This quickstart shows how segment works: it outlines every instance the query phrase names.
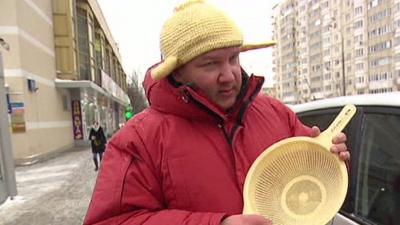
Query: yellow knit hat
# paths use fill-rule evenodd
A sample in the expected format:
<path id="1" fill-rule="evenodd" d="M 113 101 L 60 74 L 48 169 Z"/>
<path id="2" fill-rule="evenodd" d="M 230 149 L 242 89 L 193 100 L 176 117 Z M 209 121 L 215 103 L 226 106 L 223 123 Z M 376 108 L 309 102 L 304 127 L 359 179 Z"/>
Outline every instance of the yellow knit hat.
<path id="1" fill-rule="evenodd" d="M 243 45 L 243 36 L 241 31 L 232 19 L 221 10 L 212 5 L 205 2 L 205 0 L 189 0 L 184 3 L 176 7 L 174 11 L 174 15 L 166 21 L 162 29 L 160 37 L 160 44 L 161 52 L 165 60 L 150 71 L 152 76 L 156 80 L 166 77 L 174 70 L 180 66 L 199 56 L 212 50 L 226 47 L 241 46 L 242 51 L 267 47 L 275 45 L 274 41 L 257 44 Z"/>

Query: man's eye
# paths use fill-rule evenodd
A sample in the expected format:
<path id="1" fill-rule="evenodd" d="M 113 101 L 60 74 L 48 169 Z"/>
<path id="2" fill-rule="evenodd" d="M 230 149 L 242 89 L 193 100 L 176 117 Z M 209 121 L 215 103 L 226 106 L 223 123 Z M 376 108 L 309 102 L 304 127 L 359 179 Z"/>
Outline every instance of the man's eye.
<path id="1" fill-rule="evenodd" d="M 202 67 L 203 66 L 209 66 L 214 65 L 217 63 L 214 61 L 210 61 L 203 63 Z"/>
<path id="2" fill-rule="evenodd" d="M 238 57 L 240 55 L 237 54 L 233 56 L 229 59 L 232 61 L 235 61 Z"/>

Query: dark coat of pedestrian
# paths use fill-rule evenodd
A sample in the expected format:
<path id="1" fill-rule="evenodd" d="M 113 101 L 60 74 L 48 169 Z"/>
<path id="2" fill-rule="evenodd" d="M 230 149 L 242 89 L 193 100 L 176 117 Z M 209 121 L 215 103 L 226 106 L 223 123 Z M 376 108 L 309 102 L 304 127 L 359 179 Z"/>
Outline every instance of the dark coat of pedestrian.
<path id="1" fill-rule="evenodd" d="M 103 129 L 96 121 L 93 127 L 92 127 L 90 131 L 89 138 L 91 141 L 91 145 L 92 151 L 93 153 L 97 153 L 104 152 L 105 149 L 106 139 Z"/>
<path id="2" fill-rule="evenodd" d="M 98 169 L 98 161 L 97 157 L 99 156 L 100 163 L 102 159 L 102 154 L 104 153 L 106 146 L 107 141 L 102 127 L 100 126 L 98 122 L 95 122 L 92 128 L 91 128 L 89 136 L 89 140 L 91 140 L 91 147 L 93 155 L 93 158 L 95 166 L 95 171 L 99 170 Z"/>

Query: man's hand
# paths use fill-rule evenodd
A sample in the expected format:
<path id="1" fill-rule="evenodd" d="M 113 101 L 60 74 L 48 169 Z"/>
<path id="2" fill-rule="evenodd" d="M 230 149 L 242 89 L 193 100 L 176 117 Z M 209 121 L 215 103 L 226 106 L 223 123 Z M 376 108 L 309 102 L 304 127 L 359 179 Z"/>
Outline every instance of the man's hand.
<path id="1" fill-rule="evenodd" d="M 222 221 L 221 225 L 272 225 L 272 222 L 264 217 L 259 215 L 233 215 L 226 218 Z"/>
<path id="2" fill-rule="evenodd" d="M 347 149 L 347 147 L 345 143 L 347 139 L 346 135 L 345 134 L 341 132 L 332 139 L 332 144 L 333 144 L 330 149 L 331 152 L 339 155 L 339 158 L 343 160 L 343 161 L 347 161 L 350 160 L 350 153 Z M 316 137 L 321 133 L 320 129 L 316 126 L 313 126 L 312 128 L 311 137 Z"/>

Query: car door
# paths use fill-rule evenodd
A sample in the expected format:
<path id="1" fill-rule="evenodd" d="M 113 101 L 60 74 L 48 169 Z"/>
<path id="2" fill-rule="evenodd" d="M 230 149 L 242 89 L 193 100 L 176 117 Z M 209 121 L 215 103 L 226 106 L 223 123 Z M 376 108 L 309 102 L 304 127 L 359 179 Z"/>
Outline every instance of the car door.
<path id="1" fill-rule="evenodd" d="M 392 225 L 399 224 L 400 218 L 400 107 L 363 107 L 362 112 L 361 131 L 358 146 L 358 151 L 357 158 L 353 160 L 357 168 L 353 177 L 356 187 L 353 200 L 353 213 L 348 215 L 363 224 L 380 225 Z"/>
<path id="2" fill-rule="evenodd" d="M 347 144 L 352 156 L 349 174 L 349 189 L 348 194 L 340 212 L 329 224 L 336 225 L 352 225 L 356 224 L 369 225 L 393 225 L 400 220 L 400 114 L 400 108 L 396 107 L 370 107 L 366 106 L 362 107 L 358 106 L 358 110 L 356 115 L 344 131 L 348 137 Z M 327 127 L 341 108 L 331 108 L 301 113 L 299 115 L 300 119 L 307 125 L 319 125 L 322 131 Z"/>

